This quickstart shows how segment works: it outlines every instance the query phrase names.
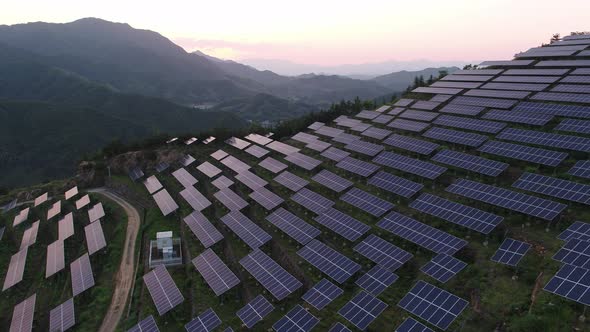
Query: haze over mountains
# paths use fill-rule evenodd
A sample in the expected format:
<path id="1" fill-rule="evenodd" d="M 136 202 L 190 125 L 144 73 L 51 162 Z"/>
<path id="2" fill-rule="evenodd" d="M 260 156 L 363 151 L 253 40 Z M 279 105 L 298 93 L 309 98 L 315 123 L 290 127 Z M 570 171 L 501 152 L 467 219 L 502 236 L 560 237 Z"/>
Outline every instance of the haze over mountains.
<path id="1" fill-rule="evenodd" d="M 403 90 L 418 75 L 436 75 L 439 69 L 410 73 L 396 73 L 368 80 L 353 79 L 348 77 L 317 75 L 284 76 L 231 61 L 223 61 L 198 52 L 190 54 L 157 32 L 135 29 L 127 24 L 115 23 L 93 18 L 87 18 L 64 24 L 34 23 L 0 27 L 0 131 L 4 143 L 0 149 L 0 169 L 6 176 L 0 185 L 30 183 L 67 174 L 73 169 L 75 162 L 82 154 L 94 151 L 115 139 L 126 141 L 138 140 L 160 133 L 176 134 L 197 132 L 218 127 L 241 127 L 252 121 L 275 121 L 291 118 L 326 107 L 341 100 L 382 98 Z M 207 110 L 194 109 L 194 105 L 209 105 Z"/>

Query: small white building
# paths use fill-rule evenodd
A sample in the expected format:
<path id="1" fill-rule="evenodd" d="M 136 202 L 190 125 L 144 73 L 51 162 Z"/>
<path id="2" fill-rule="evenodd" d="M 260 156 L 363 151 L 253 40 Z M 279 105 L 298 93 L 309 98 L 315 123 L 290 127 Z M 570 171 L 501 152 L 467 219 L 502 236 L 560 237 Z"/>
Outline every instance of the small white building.
<path id="1" fill-rule="evenodd" d="M 183 263 L 182 258 L 181 238 L 173 238 L 173 231 L 165 231 L 156 233 L 156 240 L 151 240 L 150 245 L 149 266 L 152 268 L 159 265 L 171 266 L 180 265 Z"/>

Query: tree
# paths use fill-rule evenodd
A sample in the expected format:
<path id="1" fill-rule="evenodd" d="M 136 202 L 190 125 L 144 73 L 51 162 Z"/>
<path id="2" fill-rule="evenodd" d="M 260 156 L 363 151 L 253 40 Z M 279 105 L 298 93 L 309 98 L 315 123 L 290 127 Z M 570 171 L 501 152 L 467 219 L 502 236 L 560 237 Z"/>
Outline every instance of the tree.
<path id="1" fill-rule="evenodd" d="M 448 75 L 448 71 L 446 70 L 443 70 L 439 71 L 439 74 L 437 79 L 439 79 L 439 80 L 443 78 Z M 473 66 L 473 69 L 476 69 L 477 66 Z"/>
<path id="2" fill-rule="evenodd" d="M 552 44 L 558 41 L 559 41 L 560 37 L 560 34 L 559 33 L 555 33 L 555 35 L 554 33 L 550 39 L 550 44 Z"/>

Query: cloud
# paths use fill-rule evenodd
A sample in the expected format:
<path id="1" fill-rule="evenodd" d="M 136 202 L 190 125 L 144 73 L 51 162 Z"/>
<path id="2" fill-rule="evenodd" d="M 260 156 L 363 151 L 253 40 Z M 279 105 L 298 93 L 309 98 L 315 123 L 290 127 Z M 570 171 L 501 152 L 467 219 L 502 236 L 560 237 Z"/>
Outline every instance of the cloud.
<path id="1" fill-rule="evenodd" d="M 229 41 L 222 40 L 208 39 L 176 38 L 173 41 L 184 48 L 186 50 L 190 52 L 198 50 L 209 55 L 226 59 L 238 60 L 251 57 L 262 56 L 266 57 L 271 56 L 280 56 L 285 54 L 285 45 L 272 44 L 268 43 L 253 43 Z"/>

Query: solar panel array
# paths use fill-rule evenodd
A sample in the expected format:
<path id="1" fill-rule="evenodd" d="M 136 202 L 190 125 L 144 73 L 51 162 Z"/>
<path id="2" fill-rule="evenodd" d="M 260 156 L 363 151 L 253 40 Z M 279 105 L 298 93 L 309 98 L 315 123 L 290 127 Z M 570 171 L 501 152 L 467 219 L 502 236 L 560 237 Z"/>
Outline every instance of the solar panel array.
<path id="1" fill-rule="evenodd" d="M 426 122 L 415 121 L 411 120 L 401 119 L 394 119 L 394 120 L 390 122 L 387 126 L 392 128 L 409 131 L 414 132 L 421 132 L 429 126 L 430 124 Z"/>
<path id="2" fill-rule="evenodd" d="M 579 118 L 590 118 L 590 106 L 581 106 L 564 104 L 548 103 L 526 102 L 521 102 L 513 108 L 512 111 L 518 111 L 536 113 L 553 115 L 558 116 L 570 117 Z"/>
<path id="3" fill-rule="evenodd" d="M 237 315 L 242 321 L 246 327 L 251 328 L 265 317 L 274 310 L 274 306 L 262 295 L 259 295 L 251 301 L 242 308 L 238 310 Z"/>
<path id="4" fill-rule="evenodd" d="M 497 141 L 488 141 L 477 150 L 479 151 L 491 154 L 535 163 L 554 167 L 560 164 L 568 155 L 567 153 L 537 148 L 516 144 Z"/>
<path id="5" fill-rule="evenodd" d="M 248 203 L 232 190 L 228 188 L 224 188 L 215 193 L 214 197 L 222 203 L 225 207 L 231 211 L 238 211 L 248 206 Z"/>
<path id="6" fill-rule="evenodd" d="M 91 223 L 84 228 L 87 246 L 89 255 L 91 255 L 106 247 L 106 241 L 103 232 L 100 220 Z"/>
<path id="7" fill-rule="evenodd" d="M 485 107 L 480 106 L 468 105 L 456 104 L 452 102 L 456 99 L 452 99 L 454 100 L 449 104 L 440 109 L 439 112 L 444 113 L 458 114 L 462 115 L 475 116 L 482 112 L 485 108 Z"/>
<path id="8" fill-rule="evenodd" d="M 464 269 L 468 264 L 452 256 L 445 254 L 439 254 L 434 257 L 419 270 L 442 283 L 446 283 L 448 281 L 459 272 Z"/>
<path id="9" fill-rule="evenodd" d="M 429 122 L 436 118 L 439 114 L 440 113 L 434 112 L 423 111 L 410 109 L 406 111 L 405 111 L 398 116 L 398 117 L 416 120 Z"/>
<path id="10" fill-rule="evenodd" d="M 216 254 L 213 250 L 207 249 L 191 261 L 198 271 L 218 297 L 219 296 L 240 283 L 238 278 Z"/>
<path id="11" fill-rule="evenodd" d="M 296 253 L 297 254 L 334 280 L 340 284 L 344 282 L 357 272 L 362 267 L 344 255 L 333 249 L 321 242 L 314 239 Z"/>
<path id="12" fill-rule="evenodd" d="M 33 321 L 35 310 L 36 294 L 34 294 L 16 305 L 13 310 L 12 318 L 9 331 L 12 332 L 19 332 L 32 331 L 33 325 Z"/>
<path id="13" fill-rule="evenodd" d="M 395 332 L 434 332 L 434 331 L 421 323 L 410 317 L 408 317 L 396 328 Z"/>
<path id="14" fill-rule="evenodd" d="M 349 156 L 350 154 L 349 152 L 333 147 L 331 147 L 321 153 L 320 155 L 336 162 L 339 162 Z"/>
<path id="15" fill-rule="evenodd" d="M 389 270 L 385 269 L 377 264 L 370 270 L 359 278 L 355 283 L 366 291 L 373 295 L 377 296 L 394 283 L 398 278 L 398 276 Z"/>
<path id="16" fill-rule="evenodd" d="M 39 228 L 40 221 L 36 221 L 30 227 L 26 229 L 21 240 L 21 244 L 19 250 L 21 250 L 34 244 L 36 241 Z"/>
<path id="17" fill-rule="evenodd" d="M 234 184 L 234 182 L 225 176 L 223 175 L 221 175 L 211 182 L 212 185 L 221 190 L 221 189 L 228 188 Z"/>
<path id="18" fill-rule="evenodd" d="M 454 236 L 438 229 L 422 223 L 397 212 L 390 212 L 387 216 L 380 221 L 377 226 L 405 239 L 411 242 L 421 246 L 436 253 L 443 253 L 452 255 L 467 245 L 467 241 Z"/>
<path id="19" fill-rule="evenodd" d="M 465 179 L 460 179 L 446 189 L 446 191 L 483 202 L 519 212 L 546 220 L 552 220 L 567 207 L 566 205 L 548 200 L 528 195 L 502 188 Z"/>
<path id="20" fill-rule="evenodd" d="M 221 320 L 213 310 L 209 308 L 184 326 L 187 332 L 211 332 L 221 324 Z"/>
<path id="21" fill-rule="evenodd" d="M 224 142 L 240 150 L 242 150 L 249 146 L 250 146 L 251 143 L 236 137 L 232 137 L 228 139 Z"/>
<path id="22" fill-rule="evenodd" d="M 392 152 L 384 151 L 372 160 L 374 163 L 420 176 L 431 180 L 437 178 L 447 170 L 446 168 L 432 163 L 408 157 Z"/>
<path id="23" fill-rule="evenodd" d="M 541 126 L 545 125 L 553 119 L 553 115 L 545 114 L 541 114 L 529 112 L 520 112 L 514 111 L 498 110 L 494 109 L 486 113 L 482 118 L 486 119 L 517 123 L 524 124 L 532 125 Z"/>
<path id="24" fill-rule="evenodd" d="M 307 209 L 319 215 L 336 203 L 306 188 L 304 188 L 295 193 L 291 198 L 292 200 L 301 205 Z"/>
<path id="25" fill-rule="evenodd" d="M 579 177 L 586 178 L 590 178 L 590 160 L 579 160 L 581 161 L 577 161 L 575 165 L 567 172 L 570 174 Z"/>
<path id="26" fill-rule="evenodd" d="M 562 248 L 558 250 L 552 258 L 562 263 L 588 269 L 590 268 L 590 242 L 585 240 L 579 239 L 570 239 Z"/>
<path id="27" fill-rule="evenodd" d="M 425 155 L 429 155 L 440 146 L 435 143 L 422 140 L 415 138 L 397 134 L 393 134 L 383 141 L 384 144 L 401 149 Z"/>
<path id="28" fill-rule="evenodd" d="M 583 152 L 590 152 L 590 138 L 575 136 L 542 132 L 531 130 L 511 128 L 506 128 L 495 138 L 532 144 L 578 151 Z"/>
<path id="29" fill-rule="evenodd" d="M 361 242 L 354 247 L 353 250 L 374 262 L 390 270 L 395 271 L 411 259 L 413 255 L 389 242 L 373 234 L 371 234 Z"/>
<path id="30" fill-rule="evenodd" d="M 24 247 L 24 248 L 20 250 L 11 257 L 9 265 L 4 282 L 2 291 L 4 291 L 10 288 L 18 283 L 22 280 L 28 251 L 28 247 Z"/>
<path id="31" fill-rule="evenodd" d="M 329 207 L 313 220 L 328 228 L 350 241 L 355 241 L 371 229 L 369 226 L 346 214 L 338 210 Z"/>
<path id="32" fill-rule="evenodd" d="M 275 174 L 280 172 L 284 170 L 288 167 L 287 165 L 271 157 L 268 157 L 259 163 L 259 167 L 260 166 Z"/>
<path id="33" fill-rule="evenodd" d="M 408 198 L 414 195 L 424 187 L 423 185 L 401 177 L 396 176 L 387 172 L 381 171 L 371 177 L 367 183 L 374 186 L 385 190 L 403 197 Z"/>
<path id="34" fill-rule="evenodd" d="M 303 245 L 306 244 L 316 237 L 321 234 L 321 231 L 290 212 L 283 208 L 279 208 L 265 218 L 265 219 L 284 232 L 296 241 Z"/>
<path id="35" fill-rule="evenodd" d="M 431 159 L 434 161 L 474 172 L 495 177 L 499 175 L 509 167 L 509 164 L 480 157 L 447 149 L 439 152 Z"/>
<path id="36" fill-rule="evenodd" d="M 410 291 L 398 304 L 403 309 L 423 319 L 433 325 L 445 331 L 455 319 L 459 316 L 469 303 L 465 300 L 458 297 L 442 289 L 423 281 L 418 281 Z"/>
<path id="37" fill-rule="evenodd" d="M 164 265 L 159 265 L 151 271 L 143 276 L 144 282 L 161 317 L 163 315 L 183 302 L 184 298 Z"/>
<path id="38" fill-rule="evenodd" d="M 219 168 L 207 161 L 206 161 L 196 167 L 198 170 L 210 178 L 212 178 L 216 176 L 222 172 Z"/>
<path id="39" fill-rule="evenodd" d="M 221 217 L 221 221 L 228 227 L 249 246 L 253 249 L 256 249 L 272 239 L 272 236 L 267 233 L 260 227 L 239 211 L 233 211 Z"/>
<path id="40" fill-rule="evenodd" d="M 590 120 L 565 119 L 560 122 L 560 124 L 554 129 L 556 130 L 572 132 L 586 134 L 590 134 Z"/>
<path id="41" fill-rule="evenodd" d="M 311 178 L 313 180 L 338 193 L 343 191 L 353 185 L 352 182 L 336 174 L 324 169 Z"/>
<path id="42" fill-rule="evenodd" d="M 74 302 L 72 297 L 70 299 L 61 304 L 50 311 L 50 326 L 49 331 L 65 331 L 74 326 L 75 325 L 75 321 Z"/>
<path id="43" fill-rule="evenodd" d="M 517 102 L 516 100 L 506 99 L 489 98 L 481 97 L 463 96 L 459 96 L 453 99 L 453 103 L 457 104 L 475 106 L 496 108 L 507 109 L 515 105 Z"/>
<path id="44" fill-rule="evenodd" d="M 350 204 L 374 216 L 379 217 L 390 210 L 395 206 L 388 201 L 379 198 L 358 188 L 353 188 L 340 197 L 340 201 L 341 200 Z"/>
<path id="45" fill-rule="evenodd" d="M 296 305 L 293 309 L 289 311 L 286 315 L 274 324 L 273 325 L 273 329 L 277 332 L 292 332 L 290 331 L 306 332 L 310 331 L 318 324 L 319 320 L 300 305 Z"/>
<path id="46" fill-rule="evenodd" d="M 303 154 L 298 152 L 296 152 L 289 155 L 284 159 L 306 170 L 311 170 L 320 165 L 321 161 Z"/>
<path id="47" fill-rule="evenodd" d="M 545 286 L 544 290 L 566 298 L 586 305 L 590 305 L 590 270 L 570 265 L 564 264 L 560 269 L 549 281 Z"/>
<path id="48" fill-rule="evenodd" d="M 302 283 L 290 274 L 277 263 L 259 249 L 256 249 L 240 260 L 240 264 L 266 289 L 279 301 L 283 299 L 290 294 L 302 286 Z"/>
<path id="49" fill-rule="evenodd" d="M 159 330 L 156 324 L 155 320 L 152 315 L 151 315 L 146 318 L 142 320 L 136 325 L 131 328 L 126 332 L 159 332 Z"/>
<path id="50" fill-rule="evenodd" d="M 76 209 L 79 210 L 84 207 L 88 205 L 90 203 L 90 199 L 88 194 L 84 196 L 83 197 L 76 201 Z"/>
<path id="51" fill-rule="evenodd" d="M 194 211 L 183 219 L 186 224 L 191 230 L 194 235 L 198 238 L 201 243 L 205 248 L 209 248 L 209 247 L 223 239 L 223 236 L 215 227 L 200 211 Z"/>
<path id="52" fill-rule="evenodd" d="M 72 292 L 74 297 L 95 285 L 95 282 L 91 267 L 90 259 L 88 254 L 86 253 L 71 263 L 70 266 L 72 288 Z"/>
<path id="53" fill-rule="evenodd" d="M 521 176 L 512 186 L 519 189 L 530 191 L 583 204 L 590 205 L 590 185 L 581 184 L 575 182 L 537 174 L 525 172 Z"/>
<path id="54" fill-rule="evenodd" d="M 177 210 L 179 207 L 175 201 L 172 198 L 166 189 L 162 189 L 152 196 L 164 216 L 166 216 Z"/>
<path id="55" fill-rule="evenodd" d="M 338 312 L 343 317 L 351 323 L 361 330 L 365 330 L 388 306 L 386 303 L 373 296 L 366 292 L 361 291 L 352 299 L 343 306 Z"/>
<path id="56" fill-rule="evenodd" d="M 64 242 L 60 240 L 58 240 L 48 245 L 47 250 L 46 265 L 46 269 L 45 278 L 48 278 L 65 268 Z"/>
<path id="57" fill-rule="evenodd" d="M 442 219 L 485 234 L 489 234 L 492 230 L 502 222 L 504 218 L 491 213 L 487 212 L 468 206 L 451 201 L 428 193 L 424 193 L 411 203 L 410 207 L 420 211 Z"/>
<path id="58" fill-rule="evenodd" d="M 156 192 L 162 188 L 163 186 L 154 174 L 144 181 L 144 184 L 150 195 Z"/>
<path id="59" fill-rule="evenodd" d="M 275 181 L 283 186 L 296 192 L 300 190 L 309 184 L 309 182 L 294 174 L 288 171 L 285 171 L 280 174 L 274 178 Z"/>
<path id="60" fill-rule="evenodd" d="M 186 188 L 190 187 L 194 185 L 198 182 L 198 180 L 184 168 L 180 168 L 172 173 L 173 176 Z"/>
<path id="61" fill-rule="evenodd" d="M 423 136 L 429 138 L 448 142 L 473 147 L 477 147 L 484 143 L 488 138 L 487 136 L 478 134 L 448 129 L 437 127 L 433 127 L 423 134 Z"/>
<path id="62" fill-rule="evenodd" d="M 322 279 L 321 281 L 317 283 L 302 296 L 302 299 L 314 307 L 318 310 L 324 309 L 324 308 L 338 297 L 344 293 L 344 291 L 333 283 L 326 279 Z"/>
<path id="63" fill-rule="evenodd" d="M 244 150 L 247 153 L 257 158 L 261 158 L 270 153 L 270 151 L 259 146 L 252 144 L 252 145 Z"/>
<path id="64" fill-rule="evenodd" d="M 257 175 L 249 171 L 245 170 L 236 175 L 235 178 L 237 180 L 248 187 L 252 190 L 256 190 L 259 188 L 266 186 L 269 183 Z"/>
<path id="65" fill-rule="evenodd" d="M 284 201 L 280 196 L 263 187 L 257 189 L 252 193 L 248 196 L 261 205 L 267 210 L 272 210 L 284 202 Z"/>
<path id="66" fill-rule="evenodd" d="M 506 238 L 500 246 L 494 255 L 491 260 L 496 262 L 512 266 L 516 266 L 526 253 L 531 247 L 531 245 L 527 243 L 509 238 Z"/>
<path id="67" fill-rule="evenodd" d="M 346 145 L 344 148 L 351 151 L 357 152 L 357 153 L 369 156 L 375 156 L 385 148 L 382 145 L 363 141 L 357 140 Z"/>
<path id="68" fill-rule="evenodd" d="M 501 131 L 507 124 L 499 122 L 485 120 L 475 119 L 456 116 L 448 115 L 442 115 L 434 121 L 434 124 L 450 127 L 461 128 L 461 129 L 465 128 L 474 131 L 495 134 Z"/>

